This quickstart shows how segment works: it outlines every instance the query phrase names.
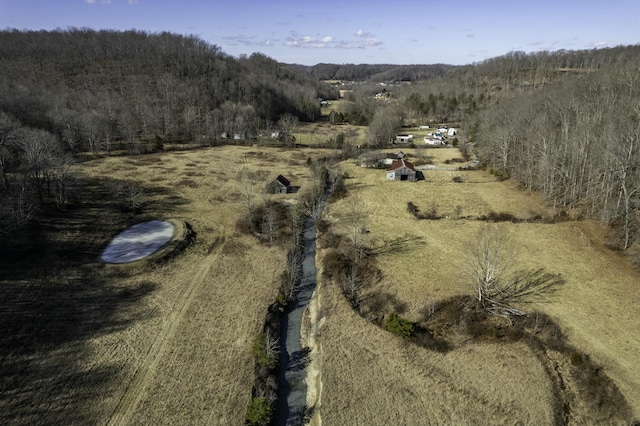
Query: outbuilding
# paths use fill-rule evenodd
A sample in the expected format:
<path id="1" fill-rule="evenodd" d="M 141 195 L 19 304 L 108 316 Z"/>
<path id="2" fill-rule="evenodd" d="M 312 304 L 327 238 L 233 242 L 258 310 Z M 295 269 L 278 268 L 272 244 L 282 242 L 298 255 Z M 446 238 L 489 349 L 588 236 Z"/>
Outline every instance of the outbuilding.
<path id="1" fill-rule="evenodd" d="M 416 181 L 416 171 L 412 163 L 403 159 L 398 159 L 392 163 L 391 167 L 387 171 L 387 180 Z"/>
<path id="2" fill-rule="evenodd" d="M 278 175 L 277 177 L 266 186 L 265 191 L 272 194 L 283 193 L 288 193 L 293 192 L 291 184 L 289 180 L 282 175 Z"/>

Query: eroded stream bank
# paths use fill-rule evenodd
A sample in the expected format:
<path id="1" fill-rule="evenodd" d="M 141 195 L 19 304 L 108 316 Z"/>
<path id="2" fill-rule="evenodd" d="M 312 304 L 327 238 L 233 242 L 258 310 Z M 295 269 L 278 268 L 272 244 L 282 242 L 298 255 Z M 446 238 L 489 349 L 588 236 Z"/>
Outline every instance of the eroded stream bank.
<path id="1" fill-rule="evenodd" d="M 304 424 L 307 398 L 306 368 L 309 358 L 309 347 L 302 347 L 302 338 L 301 331 L 305 312 L 312 298 L 317 285 L 316 254 L 316 238 L 317 230 L 314 217 L 307 217 L 303 229 L 303 250 L 302 271 L 300 283 L 295 291 L 293 299 L 287 306 L 281 325 L 280 351 L 280 364 L 278 378 L 278 402 L 275 415 L 276 425 L 281 426 L 288 425 L 295 426 Z M 322 199 L 318 200 L 319 206 L 318 212 L 322 210 L 333 188 L 331 181 L 329 180 Z"/>

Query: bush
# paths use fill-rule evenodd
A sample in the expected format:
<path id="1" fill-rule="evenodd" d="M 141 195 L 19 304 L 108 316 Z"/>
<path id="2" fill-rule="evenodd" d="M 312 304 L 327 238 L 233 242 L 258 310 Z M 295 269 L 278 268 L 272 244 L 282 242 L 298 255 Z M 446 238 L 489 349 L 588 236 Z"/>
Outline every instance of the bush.
<path id="1" fill-rule="evenodd" d="M 350 264 L 350 262 L 343 253 L 337 250 L 333 249 L 328 251 L 324 258 L 323 263 L 323 273 L 325 277 L 330 278 L 339 277 L 345 274 Z"/>
<path id="2" fill-rule="evenodd" d="M 481 220 L 492 222 L 508 222 L 517 223 L 521 220 L 509 212 L 498 212 L 490 211 L 489 214 L 478 217 Z"/>
<path id="3" fill-rule="evenodd" d="M 251 400 L 247 409 L 246 418 L 246 424 L 254 426 L 265 426 L 270 424 L 272 419 L 273 411 L 271 406 L 267 398 L 261 397 L 256 397 Z"/>
<path id="4" fill-rule="evenodd" d="M 400 317 L 395 313 L 391 313 L 385 322 L 385 329 L 390 332 L 401 336 L 405 338 L 409 338 L 413 334 L 414 330 L 414 324 L 410 321 L 404 318 Z"/>
<path id="5" fill-rule="evenodd" d="M 329 201 L 336 201 L 342 199 L 346 197 L 348 193 L 345 183 L 345 176 L 338 176 L 334 183 L 333 190 L 330 196 Z"/>
<path id="6" fill-rule="evenodd" d="M 410 200 L 407 204 L 407 211 L 415 217 L 417 218 L 418 213 L 419 215 L 419 210 L 417 206 L 413 203 Z"/>
<path id="7" fill-rule="evenodd" d="M 278 363 L 278 352 L 274 350 L 274 346 L 268 340 L 266 333 L 262 332 L 257 335 L 257 336 L 252 346 L 252 354 L 258 364 L 268 369 L 272 369 L 276 367 Z"/>
<path id="8" fill-rule="evenodd" d="M 570 361 L 572 365 L 577 366 L 582 364 L 583 363 L 583 359 L 582 354 L 576 351 L 573 351 L 570 357 Z"/>

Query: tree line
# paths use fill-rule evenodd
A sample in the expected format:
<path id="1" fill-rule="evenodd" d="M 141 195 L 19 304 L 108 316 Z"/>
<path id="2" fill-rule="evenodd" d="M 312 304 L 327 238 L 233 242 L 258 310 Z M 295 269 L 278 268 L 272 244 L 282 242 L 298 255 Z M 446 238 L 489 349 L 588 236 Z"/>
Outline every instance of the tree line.
<path id="1" fill-rule="evenodd" d="M 369 81 L 374 82 L 399 81 L 413 81 L 426 80 L 446 74 L 450 70 L 456 68 L 456 66 L 444 64 L 434 64 L 422 65 L 418 64 L 408 65 L 378 64 L 334 64 L 320 63 L 312 66 L 308 66 L 295 64 L 290 65 L 293 69 L 310 74 L 319 80 Z"/>

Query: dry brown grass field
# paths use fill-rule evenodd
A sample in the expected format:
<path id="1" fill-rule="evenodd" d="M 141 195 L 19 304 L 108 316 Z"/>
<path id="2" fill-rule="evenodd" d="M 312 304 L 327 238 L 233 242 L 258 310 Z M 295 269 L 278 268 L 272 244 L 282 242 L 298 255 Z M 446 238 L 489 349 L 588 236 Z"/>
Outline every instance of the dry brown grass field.
<path id="1" fill-rule="evenodd" d="M 618 416 L 599 417 L 598 402 L 582 397 L 566 354 L 549 349 L 544 361 L 528 346 L 518 341 L 509 343 L 480 342 L 465 344 L 445 353 L 436 352 L 411 344 L 371 323 L 354 312 L 334 284 L 322 282 L 317 293 L 314 308 L 318 318 L 317 347 L 312 355 L 321 379 L 313 387 L 321 390 L 314 416 L 314 424 L 554 424 L 553 406 L 557 404 L 550 375 L 544 368 L 555 368 L 574 398 L 570 402 L 570 424 L 629 424 Z M 414 242 L 408 250 L 377 255 L 376 262 L 381 272 L 381 281 L 365 291 L 366 295 L 381 294 L 403 308 L 403 317 L 419 322 L 425 307 L 457 295 L 474 294 L 465 269 L 468 249 L 484 222 L 476 219 L 491 212 L 507 212 L 521 219 L 551 216 L 548 206 L 538 194 L 523 191 L 510 181 L 499 182 L 486 171 L 424 170 L 425 180 L 417 182 L 386 181 L 385 171 L 358 167 L 350 160 L 340 166 L 347 175 L 348 198 L 329 205 L 324 216 L 334 231 L 349 234 L 347 217 L 352 197 L 357 197 L 361 209 L 367 213 L 362 237 L 367 245 L 378 245 L 402 236 L 411 237 Z M 496 224 L 509 230 L 514 243 L 513 250 L 518 270 L 543 268 L 548 272 L 561 274 L 566 283 L 543 303 L 523 306 L 526 311 L 538 310 L 549 315 L 567 337 L 568 343 L 599 366 L 619 389 L 636 418 L 640 417 L 640 367 L 637 362 L 640 351 L 640 315 L 636 307 L 640 297 L 640 273 L 622 256 L 604 247 L 604 231 L 596 222 L 571 220 L 557 223 L 527 222 Z M 452 148 L 423 150 L 437 166 L 460 155 Z M 412 202 L 423 212 L 434 209 L 442 220 L 417 220 L 407 212 L 407 202 Z M 464 177 L 464 182 L 453 182 L 456 176 Z M 321 260 L 327 250 L 319 250 Z"/>
<path id="2" fill-rule="evenodd" d="M 264 321 L 268 305 L 275 300 L 286 255 L 284 246 L 259 244 L 254 237 L 238 232 L 235 222 L 246 210 L 240 173 L 245 166 L 255 181 L 256 205 L 262 202 L 261 188 L 280 173 L 302 188 L 299 193 L 268 196 L 294 204 L 309 185 L 312 177 L 306 165 L 307 158 L 326 154 L 323 150 L 293 150 L 224 146 L 212 148 L 138 156 L 103 158 L 75 165 L 74 207 L 63 212 L 50 214 L 41 231 L 48 240 L 32 249 L 39 255 L 7 266 L 0 280 L 0 316 L 3 324 L 1 358 L 0 424 L 243 424 L 254 378 L 251 346 Z M 104 266 L 96 259 L 111 238 L 127 226 L 145 220 L 174 218 L 188 222 L 197 234 L 195 242 L 182 253 L 166 261 L 149 264 L 142 262 L 130 267 Z M 142 188 L 140 214 L 119 213 L 113 204 L 106 202 L 113 180 L 124 180 Z"/>

